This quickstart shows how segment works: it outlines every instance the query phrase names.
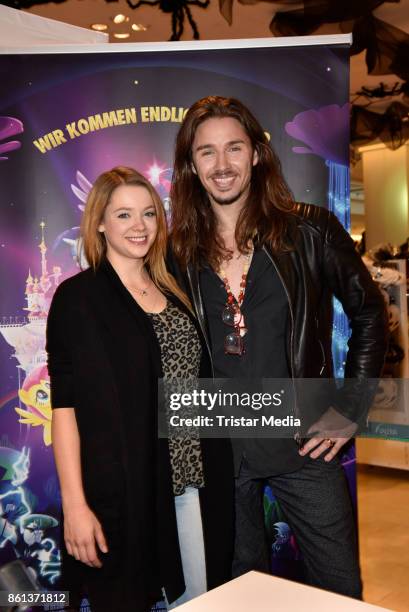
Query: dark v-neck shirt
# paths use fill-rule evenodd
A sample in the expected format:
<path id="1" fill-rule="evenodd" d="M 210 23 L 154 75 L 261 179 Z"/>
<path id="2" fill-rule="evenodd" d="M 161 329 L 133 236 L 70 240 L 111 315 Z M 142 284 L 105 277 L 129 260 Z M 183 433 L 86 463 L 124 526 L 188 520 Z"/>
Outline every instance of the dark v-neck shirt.
<path id="1" fill-rule="evenodd" d="M 231 329 L 222 322 L 222 312 L 226 303 L 227 295 L 222 279 L 208 266 L 204 267 L 200 274 L 200 283 L 203 300 L 208 322 L 216 378 L 248 379 L 269 378 L 289 378 L 288 357 L 286 347 L 286 337 L 289 315 L 289 307 L 286 293 L 275 267 L 262 249 L 255 251 L 248 273 L 244 300 L 241 308 L 248 331 L 244 337 L 245 352 L 242 356 L 224 354 L 224 339 Z M 305 459 L 299 456 L 297 445 L 293 439 L 259 439 L 232 440 L 234 452 L 236 475 L 238 474 L 243 458 L 255 476 L 264 477 L 276 474 L 294 471 L 303 465 Z"/>

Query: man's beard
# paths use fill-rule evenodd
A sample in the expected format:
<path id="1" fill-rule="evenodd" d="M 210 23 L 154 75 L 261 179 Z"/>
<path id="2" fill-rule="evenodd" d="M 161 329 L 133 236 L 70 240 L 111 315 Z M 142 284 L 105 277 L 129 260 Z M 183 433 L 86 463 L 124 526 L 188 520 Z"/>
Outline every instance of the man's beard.
<path id="1" fill-rule="evenodd" d="M 234 203 L 242 196 L 242 192 L 239 192 L 239 193 L 232 196 L 228 198 L 223 198 L 215 196 L 211 193 L 211 197 L 215 203 L 216 203 L 223 206 L 226 205 L 230 205 Z"/>
<path id="2" fill-rule="evenodd" d="M 227 206 L 233 204 L 238 200 L 243 197 L 246 193 L 245 200 L 246 202 L 250 194 L 250 185 L 247 185 L 245 188 L 235 193 L 230 195 L 226 194 L 225 196 L 208 192 L 208 197 L 212 200 L 219 205 L 223 206 Z"/>

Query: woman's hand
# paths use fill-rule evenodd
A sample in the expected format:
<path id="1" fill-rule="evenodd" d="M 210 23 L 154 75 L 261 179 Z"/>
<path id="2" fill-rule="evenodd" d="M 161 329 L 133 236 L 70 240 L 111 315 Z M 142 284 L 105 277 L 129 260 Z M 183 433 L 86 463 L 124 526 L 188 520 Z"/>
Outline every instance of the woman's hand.
<path id="1" fill-rule="evenodd" d="M 101 525 L 97 518 L 88 505 L 86 499 L 82 482 L 82 475 L 80 455 L 80 441 L 74 407 L 53 409 L 52 430 L 53 447 L 57 470 L 60 482 L 64 520 L 64 537 L 68 553 L 80 561 L 91 567 L 101 568 L 102 564 L 98 556 L 99 551 L 106 553 L 108 549 Z"/>
<path id="2" fill-rule="evenodd" d="M 80 561 L 91 567 L 100 568 L 102 564 L 97 553 L 100 551 L 104 553 L 108 552 L 107 544 L 99 521 L 87 504 L 83 505 L 64 509 L 64 537 L 67 550 L 70 555 L 74 556 L 76 560 Z"/>

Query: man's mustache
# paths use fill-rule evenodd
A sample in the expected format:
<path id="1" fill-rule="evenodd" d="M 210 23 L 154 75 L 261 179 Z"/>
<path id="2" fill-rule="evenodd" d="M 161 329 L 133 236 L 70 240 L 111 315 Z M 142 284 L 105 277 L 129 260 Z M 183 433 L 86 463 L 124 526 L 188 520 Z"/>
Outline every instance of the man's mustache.
<path id="1" fill-rule="evenodd" d="M 231 170 L 227 170 L 225 171 L 215 171 L 215 172 L 211 174 L 211 178 L 226 178 L 233 177 L 237 174 Z"/>

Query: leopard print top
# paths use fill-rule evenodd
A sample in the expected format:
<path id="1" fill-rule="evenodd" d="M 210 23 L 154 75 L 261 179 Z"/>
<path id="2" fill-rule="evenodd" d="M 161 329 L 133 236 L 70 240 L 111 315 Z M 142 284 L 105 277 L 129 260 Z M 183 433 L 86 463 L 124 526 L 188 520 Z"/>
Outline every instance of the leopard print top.
<path id="1" fill-rule="evenodd" d="M 199 375 L 201 352 L 201 347 L 199 338 L 195 328 L 188 316 L 172 303 L 168 301 L 164 310 L 159 313 L 149 313 L 150 318 L 161 349 L 161 360 L 164 379 L 196 379 Z M 199 488 L 204 486 L 204 478 L 201 447 L 198 433 L 193 433 L 190 428 L 189 433 L 182 431 L 169 437 L 169 447 L 172 470 L 173 489 L 174 495 L 182 495 L 188 486 Z"/>

